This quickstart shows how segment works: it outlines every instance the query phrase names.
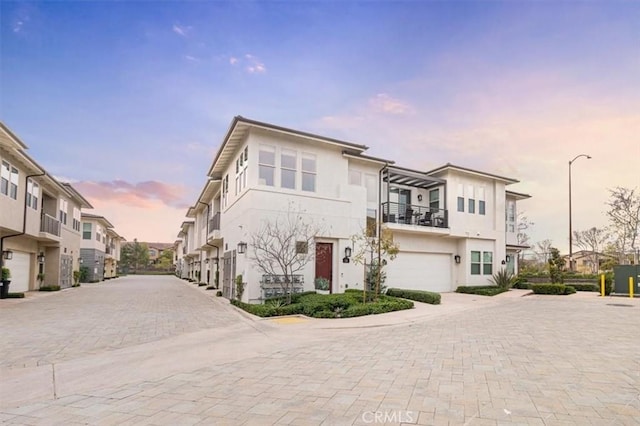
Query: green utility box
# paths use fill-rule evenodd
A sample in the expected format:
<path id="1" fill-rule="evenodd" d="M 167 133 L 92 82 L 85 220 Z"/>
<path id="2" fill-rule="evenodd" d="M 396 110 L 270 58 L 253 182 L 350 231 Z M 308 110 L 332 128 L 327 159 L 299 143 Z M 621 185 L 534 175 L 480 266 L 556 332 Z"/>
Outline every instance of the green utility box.
<path id="1" fill-rule="evenodd" d="M 619 265 L 614 267 L 614 273 L 615 277 L 614 292 L 618 294 L 629 294 L 629 277 L 633 277 L 634 295 L 640 297 L 640 288 L 638 282 L 640 279 L 640 265 Z"/>

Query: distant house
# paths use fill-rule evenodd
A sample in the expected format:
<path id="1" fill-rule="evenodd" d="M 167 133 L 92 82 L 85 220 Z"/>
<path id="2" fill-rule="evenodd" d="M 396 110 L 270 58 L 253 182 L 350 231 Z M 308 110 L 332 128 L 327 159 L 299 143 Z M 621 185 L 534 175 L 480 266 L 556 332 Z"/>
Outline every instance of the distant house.
<path id="1" fill-rule="evenodd" d="M 573 257 L 574 269 L 575 272 L 586 274 L 597 274 L 603 270 L 602 266 L 604 262 L 618 259 L 614 257 L 600 252 L 584 250 L 572 253 Z M 563 256 L 565 261 L 566 269 L 570 269 L 570 259 L 568 255 Z"/>
<path id="2" fill-rule="evenodd" d="M 86 280 L 91 282 L 117 277 L 118 265 L 120 258 L 120 251 L 121 245 L 124 239 L 115 232 L 114 227 L 104 216 L 86 213 L 82 213 L 81 217 L 82 227 L 82 236 L 81 251 L 82 265 L 86 267 L 87 273 Z"/>

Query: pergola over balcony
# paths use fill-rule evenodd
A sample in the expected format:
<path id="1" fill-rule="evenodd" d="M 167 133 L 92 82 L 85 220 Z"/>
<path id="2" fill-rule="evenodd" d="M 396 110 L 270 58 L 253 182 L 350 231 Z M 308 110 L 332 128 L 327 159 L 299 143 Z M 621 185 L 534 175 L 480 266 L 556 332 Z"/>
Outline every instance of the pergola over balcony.
<path id="1" fill-rule="evenodd" d="M 382 194 L 382 222 L 387 223 L 393 223 L 444 228 L 448 228 L 448 212 L 446 208 L 446 180 L 428 175 L 417 171 L 394 166 L 387 166 L 380 172 L 382 182 L 386 183 L 386 194 Z M 413 188 L 425 189 L 426 197 L 418 194 L 417 201 L 412 200 L 408 202 L 399 198 L 396 202 L 391 200 L 392 187 L 400 189 Z M 429 191 L 436 188 L 443 188 L 440 200 L 445 208 L 432 208 L 428 196 Z"/>

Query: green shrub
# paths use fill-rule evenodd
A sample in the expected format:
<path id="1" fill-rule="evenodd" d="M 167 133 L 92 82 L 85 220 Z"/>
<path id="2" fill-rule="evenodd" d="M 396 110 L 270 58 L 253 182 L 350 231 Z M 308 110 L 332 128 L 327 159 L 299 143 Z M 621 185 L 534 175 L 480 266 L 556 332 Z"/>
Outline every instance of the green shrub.
<path id="1" fill-rule="evenodd" d="M 567 285 L 570 286 L 574 288 L 574 289 L 578 291 L 599 292 L 600 290 L 600 286 L 595 284 L 583 283 L 571 283 Z"/>
<path id="2" fill-rule="evenodd" d="M 11 277 L 11 273 L 9 268 L 7 267 L 2 267 L 0 275 L 0 280 L 3 281 L 9 281 Z"/>
<path id="3" fill-rule="evenodd" d="M 494 285 L 502 288 L 507 289 L 511 288 L 514 283 L 514 275 L 510 272 L 503 268 L 499 270 L 499 271 L 492 275 L 492 277 L 489 281 Z"/>
<path id="4" fill-rule="evenodd" d="M 24 298 L 25 296 L 26 295 L 22 292 L 10 292 L 8 293 L 7 294 L 7 298 Z"/>
<path id="5" fill-rule="evenodd" d="M 565 295 L 572 294 L 576 293 L 576 288 L 571 285 L 567 285 L 566 284 L 564 293 Z"/>
<path id="6" fill-rule="evenodd" d="M 39 288 L 39 291 L 58 291 L 60 290 L 60 286 L 58 285 L 52 285 L 48 286 L 43 286 Z"/>
<path id="7" fill-rule="evenodd" d="M 565 292 L 571 290 L 566 290 L 566 288 L 571 286 L 566 286 L 563 284 L 533 284 L 532 289 L 535 294 L 559 295 L 569 294 Z M 574 291 L 575 293 L 575 288 L 571 287 Z"/>
<path id="8" fill-rule="evenodd" d="M 386 294 L 389 296 L 402 298 L 436 305 L 441 303 L 441 295 L 438 293 L 426 291 L 416 290 L 399 289 L 395 288 L 388 289 Z"/>
<path id="9" fill-rule="evenodd" d="M 472 294 L 486 296 L 492 296 L 508 291 L 508 289 L 506 288 L 494 286 L 459 286 L 456 290 L 457 293 Z"/>

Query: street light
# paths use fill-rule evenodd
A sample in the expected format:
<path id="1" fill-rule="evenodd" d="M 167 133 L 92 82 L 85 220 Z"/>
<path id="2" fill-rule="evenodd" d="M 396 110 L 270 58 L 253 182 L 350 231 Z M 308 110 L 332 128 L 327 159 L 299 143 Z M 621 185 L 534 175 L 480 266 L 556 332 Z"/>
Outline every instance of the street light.
<path id="1" fill-rule="evenodd" d="M 573 271 L 572 246 L 572 205 L 571 174 L 571 166 L 574 161 L 581 157 L 584 157 L 590 160 L 592 157 L 586 154 L 580 154 L 575 157 L 569 161 L 569 270 Z"/>

